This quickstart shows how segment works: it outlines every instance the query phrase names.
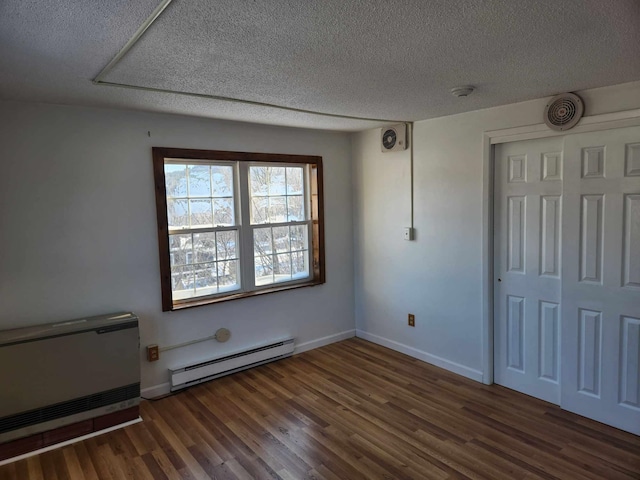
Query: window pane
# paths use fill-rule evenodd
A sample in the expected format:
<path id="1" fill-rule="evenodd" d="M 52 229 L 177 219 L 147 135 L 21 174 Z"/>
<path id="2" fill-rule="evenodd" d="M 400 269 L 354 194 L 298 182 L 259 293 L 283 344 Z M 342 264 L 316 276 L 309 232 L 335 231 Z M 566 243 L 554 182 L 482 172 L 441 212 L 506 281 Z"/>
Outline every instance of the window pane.
<path id="1" fill-rule="evenodd" d="M 276 254 L 274 257 L 274 263 L 273 267 L 274 275 L 274 281 L 276 282 L 287 281 L 291 280 L 291 254 L 287 253 L 288 254 Z"/>
<path id="2" fill-rule="evenodd" d="M 249 171 L 251 192 L 251 196 L 264 196 L 268 195 L 268 167 L 260 167 L 250 167 Z"/>
<path id="3" fill-rule="evenodd" d="M 238 260 L 233 260 L 231 261 L 225 261 L 217 263 L 219 287 L 220 291 L 224 291 L 233 290 L 239 288 L 238 273 Z"/>
<path id="4" fill-rule="evenodd" d="M 273 239 L 273 244 L 276 252 L 288 252 L 292 249 L 290 248 L 289 231 L 289 226 L 284 226 L 282 227 L 274 227 L 272 231 Z"/>
<path id="5" fill-rule="evenodd" d="M 212 166 L 211 168 L 213 184 L 213 197 L 233 197 L 233 167 L 229 166 Z"/>
<path id="6" fill-rule="evenodd" d="M 286 180 L 285 173 L 286 169 L 282 167 L 268 167 L 267 170 L 268 191 L 270 196 L 281 195 L 286 195 Z"/>
<path id="7" fill-rule="evenodd" d="M 189 165 L 189 196 L 193 197 L 197 196 L 202 197 L 211 197 L 210 167 L 206 165 Z"/>
<path id="8" fill-rule="evenodd" d="M 309 275 L 308 256 L 308 252 L 292 252 L 292 271 L 293 277 L 305 277 Z"/>
<path id="9" fill-rule="evenodd" d="M 167 197 L 187 197 L 186 165 L 182 165 L 164 164 L 166 193 Z"/>
<path id="10" fill-rule="evenodd" d="M 214 204 L 214 212 L 215 226 L 231 226 L 235 225 L 234 210 L 234 203 L 232 198 L 214 198 L 213 202 Z"/>
<path id="11" fill-rule="evenodd" d="M 307 233 L 308 229 L 306 225 L 297 225 L 295 226 L 291 226 L 291 251 L 307 250 Z"/>
<path id="12" fill-rule="evenodd" d="M 254 256 L 260 256 L 270 254 L 272 253 L 272 242 L 271 227 L 265 228 L 258 228 L 254 229 Z"/>
<path id="13" fill-rule="evenodd" d="M 255 282 L 257 286 L 273 283 L 273 257 L 270 255 L 262 255 L 260 256 L 256 256 L 254 261 L 255 263 Z"/>
<path id="14" fill-rule="evenodd" d="M 177 235 L 169 235 L 170 259 L 170 263 L 172 267 L 174 266 L 185 265 L 189 263 L 187 260 L 191 260 L 192 247 L 191 234 L 179 234 Z M 189 258 L 187 258 L 187 254 L 189 254 Z"/>
<path id="15" fill-rule="evenodd" d="M 214 263 L 195 264 L 195 283 L 196 295 L 205 295 L 217 293 L 217 277 L 216 264 Z"/>
<path id="16" fill-rule="evenodd" d="M 213 220 L 211 199 L 189 199 L 190 211 L 191 225 L 192 227 L 203 226 L 213 226 Z"/>
<path id="17" fill-rule="evenodd" d="M 169 230 L 170 229 L 189 227 L 188 214 L 188 205 L 187 200 L 179 200 L 167 199 L 167 213 Z"/>
<path id="18" fill-rule="evenodd" d="M 193 240 L 195 255 L 195 262 L 199 263 L 208 262 L 212 262 L 216 260 L 216 236 L 214 232 L 209 233 L 201 233 L 193 235 Z"/>
<path id="19" fill-rule="evenodd" d="M 238 253 L 236 248 L 238 232 L 236 231 L 226 231 L 224 232 L 219 232 L 216 234 L 217 248 L 217 256 L 218 260 L 238 259 Z"/>
<path id="20" fill-rule="evenodd" d="M 283 196 L 279 197 L 269 197 L 269 223 L 278 223 L 287 222 L 286 201 L 286 197 Z"/>
<path id="21" fill-rule="evenodd" d="M 305 221 L 304 206 L 304 196 L 288 196 L 287 199 L 288 217 L 288 221 Z"/>
<path id="22" fill-rule="evenodd" d="M 251 201 L 251 223 L 254 224 L 268 223 L 268 197 L 253 197 Z"/>
<path id="23" fill-rule="evenodd" d="M 303 169 L 299 167 L 289 167 L 286 169 L 287 181 L 287 195 L 303 195 Z"/>
<path id="24" fill-rule="evenodd" d="M 176 299 L 187 298 L 193 296 L 194 283 L 193 270 L 193 266 L 179 266 L 171 268 L 172 285 L 173 297 Z"/>
<path id="25" fill-rule="evenodd" d="M 272 248 L 271 227 L 265 228 L 256 228 L 253 232 L 253 246 L 254 264 L 256 285 L 266 285 L 273 282 L 273 261 Z"/>

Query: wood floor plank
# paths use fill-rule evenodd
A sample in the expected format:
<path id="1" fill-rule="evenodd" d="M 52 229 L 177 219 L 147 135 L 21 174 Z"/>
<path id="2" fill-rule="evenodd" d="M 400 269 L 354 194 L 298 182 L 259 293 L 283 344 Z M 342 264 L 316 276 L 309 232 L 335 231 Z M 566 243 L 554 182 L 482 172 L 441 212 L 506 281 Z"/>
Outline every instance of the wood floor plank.
<path id="1" fill-rule="evenodd" d="M 164 434 L 161 430 L 162 427 L 157 424 L 162 421 L 159 419 L 154 422 L 147 422 L 146 426 L 151 436 L 157 443 L 158 448 L 155 451 L 161 450 L 162 452 L 170 462 L 174 468 L 174 469 L 179 471 L 185 469 L 186 467 L 185 463 L 179 454 L 178 454 Z"/>
<path id="2" fill-rule="evenodd" d="M 169 480 L 178 480 L 182 478 L 182 475 L 167 456 L 165 452 L 161 447 L 152 451 L 146 455 L 151 455 L 159 467 L 163 472 Z"/>
<path id="3" fill-rule="evenodd" d="M 105 474 L 105 478 L 116 480 L 119 479 L 127 478 L 127 471 L 119 460 L 119 458 L 123 458 L 126 460 L 132 460 L 136 457 L 123 456 L 125 457 L 119 457 L 114 454 L 114 450 L 109 443 L 105 443 L 98 446 L 95 456 L 95 458 L 99 458 L 104 461 L 104 465 L 106 466 L 107 473 Z"/>
<path id="4" fill-rule="evenodd" d="M 168 472 L 159 464 L 155 456 L 151 452 L 147 452 L 141 456 L 142 460 L 144 463 L 148 471 L 155 480 L 169 480 L 169 476 L 171 475 L 170 471 Z"/>
<path id="5" fill-rule="evenodd" d="M 64 464 L 68 473 L 69 478 L 74 479 L 72 480 L 78 479 L 82 480 L 86 478 L 75 450 L 73 446 L 68 446 L 58 450 L 61 454 L 60 462 Z"/>
<path id="6" fill-rule="evenodd" d="M 100 454 L 102 446 L 97 441 L 99 437 L 95 438 L 90 438 L 80 443 L 86 449 L 90 461 L 99 479 L 103 479 L 110 480 L 114 478 L 106 457 Z M 74 448 L 79 449 L 80 444 L 76 444 Z M 42 458 L 42 455 L 38 456 Z"/>
<path id="7" fill-rule="evenodd" d="M 185 466 L 179 469 L 196 478 L 208 478 L 207 474 L 189 452 L 188 447 L 193 445 L 193 441 L 189 440 L 187 445 L 183 444 L 175 432 L 165 421 L 165 416 L 159 416 L 157 420 L 154 422 L 159 431 L 164 439 L 170 447 L 169 452 L 174 452 L 178 456 L 180 461 Z M 147 404 L 143 407 L 150 408 L 156 408 L 162 412 L 162 404 L 152 405 Z M 172 460 L 174 465 L 179 462 Z"/>
<path id="8" fill-rule="evenodd" d="M 94 466 L 88 451 L 87 448 L 87 444 L 84 442 L 80 442 L 73 444 L 72 449 L 74 449 L 81 470 L 85 480 L 100 480 L 98 474 Z"/>
<path id="9" fill-rule="evenodd" d="M 50 451 L 45 453 L 41 455 L 42 469 L 44 476 L 44 480 L 59 480 L 59 479 L 55 463 L 55 459 L 54 452 Z"/>
<path id="10" fill-rule="evenodd" d="M 129 458 L 135 458 L 139 456 L 141 452 L 138 451 L 125 431 L 121 430 L 116 430 L 105 434 L 110 436 L 108 445 L 110 446 L 114 454 L 118 456 L 123 456 Z"/>
<path id="11" fill-rule="evenodd" d="M 28 468 L 27 470 L 28 472 L 26 478 L 33 480 L 43 480 L 44 476 L 42 470 L 42 466 L 39 457 L 31 457 L 25 460 Z"/>
<path id="12" fill-rule="evenodd" d="M 478 480 L 640 480 L 640 438 L 565 411 L 556 406 L 499 386 L 486 386 L 361 339 L 351 339 L 193 387 L 170 397 L 141 404 L 141 416 L 145 422 L 1 467 L 0 480 L 120 480 L 129 478 L 136 480 L 251 480 L 354 480 L 455 479 Z"/>
<path id="13" fill-rule="evenodd" d="M 12 480 L 17 478 L 16 469 L 19 468 L 18 461 L 17 463 L 13 463 L 0 467 L 0 480 Z"/>

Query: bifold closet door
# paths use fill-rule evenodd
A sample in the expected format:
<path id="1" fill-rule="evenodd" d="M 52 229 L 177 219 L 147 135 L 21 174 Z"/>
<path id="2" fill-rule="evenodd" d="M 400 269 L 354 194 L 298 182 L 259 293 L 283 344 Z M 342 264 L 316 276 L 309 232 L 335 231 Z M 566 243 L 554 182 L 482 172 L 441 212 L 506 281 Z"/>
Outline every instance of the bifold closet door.
<path id="1" fill-rule="evenodd" d="M 561 406 L 571 411 L 636 434 L 640 434 L 640 127 L 628 128 L 565 136 L 564 142 L 562 257 Z"/>

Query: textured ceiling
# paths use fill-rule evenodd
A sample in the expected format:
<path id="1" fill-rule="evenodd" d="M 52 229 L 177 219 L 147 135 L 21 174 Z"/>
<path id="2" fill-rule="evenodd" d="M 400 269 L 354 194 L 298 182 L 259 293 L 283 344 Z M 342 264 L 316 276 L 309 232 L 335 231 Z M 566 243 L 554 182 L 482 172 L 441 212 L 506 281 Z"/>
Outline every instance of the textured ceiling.
<path id="1" fill-rule="evenodd" d="M 640 0 L 411 0 L 266 0 L 174 0 L 135 45 L 102 79 L 107 82 L 164 90 L 227 97 L 340 115 L 404 121 L 425 119 L 571 91 L 640 80 Z M 45 1 L 7 0 L 0 2 L 0 98 L 61 103 L 122 107 L 284 125 L 347 130 L 370 128 L 382 123 L 343 119 L 178 94 L 96 85 L 91 82 L 127 42 L 157 6 L 160 0 Z M 472 83 L 478 89 L 470 98 L 456 99 L 449 94 L 450 87 Z"/>

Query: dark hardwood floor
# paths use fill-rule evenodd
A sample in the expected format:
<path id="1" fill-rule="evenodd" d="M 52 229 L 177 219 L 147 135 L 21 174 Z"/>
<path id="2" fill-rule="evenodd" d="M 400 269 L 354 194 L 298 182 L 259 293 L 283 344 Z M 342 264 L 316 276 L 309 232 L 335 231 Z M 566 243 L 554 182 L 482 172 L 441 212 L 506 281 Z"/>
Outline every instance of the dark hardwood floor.
<path id="1" fill-rule="evenodd" d="M 141 404 L 144 422 L 15 463 L 0 467 L 0 479 L 226 479 L 527 479 L 640 479 L 640 438 L 564 411 L 557 407 L 498 386 L 485 386 L 360 339 L 351 339 L 204 384 L 161 400 Z"/>

